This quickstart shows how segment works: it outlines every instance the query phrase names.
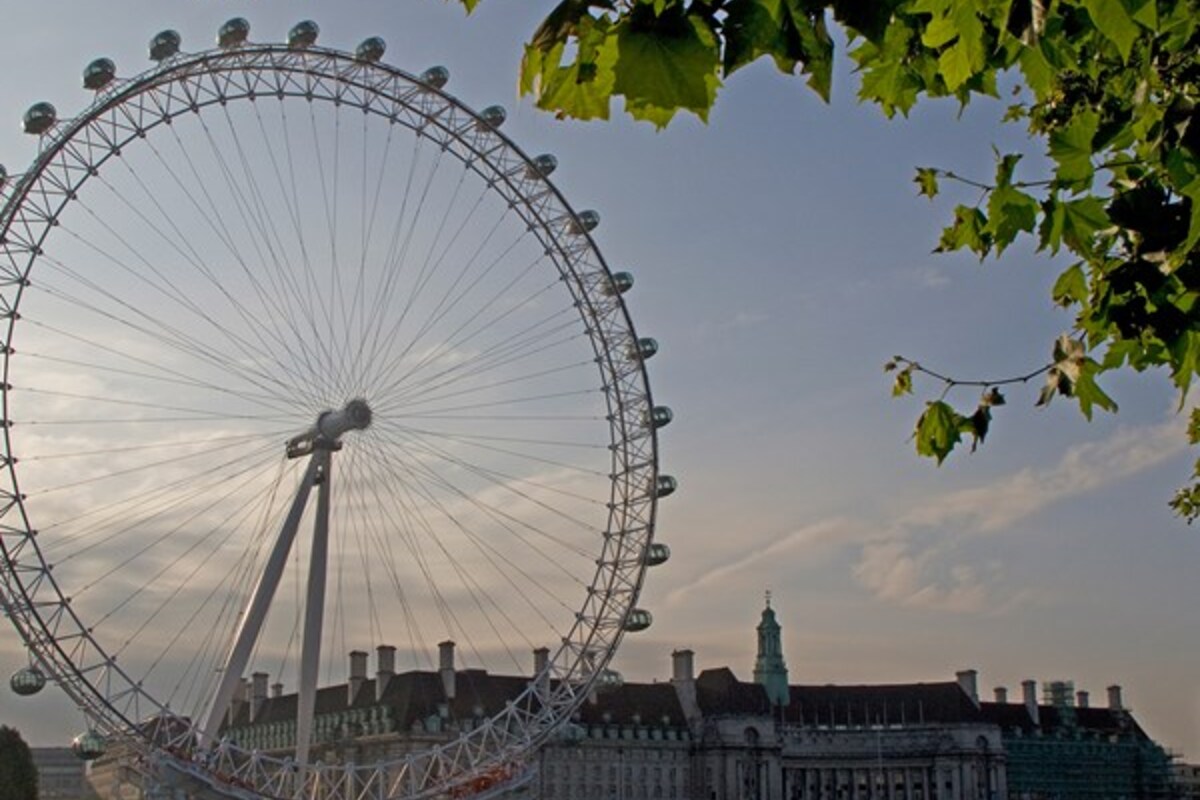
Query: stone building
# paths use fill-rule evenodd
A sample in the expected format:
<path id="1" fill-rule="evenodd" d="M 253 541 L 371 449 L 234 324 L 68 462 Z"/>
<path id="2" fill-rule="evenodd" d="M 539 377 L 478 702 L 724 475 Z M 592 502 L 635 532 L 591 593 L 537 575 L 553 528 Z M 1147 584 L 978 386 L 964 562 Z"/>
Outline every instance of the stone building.
<path id="1" fill-rule="evenodd" d="M 86 780 L 86 764 L 79 759 L 69 747 L 33 747 L 31 753 L 38 775 L 38 800 L 94 800 L 97 796 Z"/>
<path id="2" fill-rule="evenodd" d="M 758 646 L 752 681 L 742 681 L 727 667 L 695 671 L 692 650 L 673 652 L 671 680 L 641 683 L 606 680 L 536 757 L 536 774 L 520 796 L 553 800 L 1018 800 L 1167 797 L 1169 760 L 1122 705 L 1119 687 L 1110 687 L 1108 708 L 1091 708 L 1085 695 L 1062 682 L 1050 683 L 1040 703 L 1029 680 L 1021 701 L 1009 703 L 1006 690 L 998 689 L 994 701 L 980 702 L 975 670 L 966 670 L 943 682 L 878 685 L 808 685 L 791 683 L 784 660 L 780 625 L 768 602 L 757 628 Z M 366 763 L 446 740 L 498 711 L 526 687 L 547 652 L 536 651 L 530 675 L 496 675 L 456 666 L 453 642 L 441 644 L 439 670 L 395 672 L 393 647 L 378 647 L 374 676 L 368 676 L 366 652 L 351 652 L 348 683 L 322 688 L 317 694 L 312 759 Z M 244 747 L 283 753 L 294 747 L 296 699 L 262 673 L 254 675 L 236 698 L 223 732 Z"/>

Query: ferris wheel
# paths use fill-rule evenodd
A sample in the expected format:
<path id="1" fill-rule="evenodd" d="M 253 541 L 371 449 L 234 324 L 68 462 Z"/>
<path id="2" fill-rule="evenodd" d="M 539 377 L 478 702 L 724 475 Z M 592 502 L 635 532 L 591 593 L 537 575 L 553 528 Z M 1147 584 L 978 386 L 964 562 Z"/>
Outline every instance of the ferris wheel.
<path id="1" fill-rule="evenodd" d="M 549 179 L 558 162 L 551 155 L 528 156 L 502 132 L 502 107 L 473 111 L 446 91 L 448 71 L 436 66 L 416 76 L 383 63 L 384 41 L 369 37 L 352 54 L 319 46 L 317 24 L 302 21 L 281 44 L 255 44 L 240 17 L 222 26 L 214 49 L 188 54 L 173 30 L 150 40 L 151 70 L 123 79 L 108 58 L 89 63 L 82 80 L 95 99 L 70 120 L 40 102 L 25 113 L 24 130 L 38 137 L 38 156 L 23 174 L 0 172 L 0 355 L 3 365 L 0 500 L 0 600 L 30 653 L 30 667 L 13 676 L 13 690 L 30 695 L 52 680 L 82 708 L 89 724 L 76 749 L 86 759 L 123 747 L 152 775 L 233 797 L 374 798 L 460 796 L 489 776 L 508 775 L 601 684 L 619 679 L 608 664 L 624 634 L 650 626 L 650 613 L 636 606 L 646 573 L 670 554 L 654 537 L 657 501 L 677 485 L 658 469 L 657 434 L 672 412 L 652 402 L 645 365 L 659 346 L 636 334 L 623 299 L 633 277 L 609 270 L 590 236 L 600 217 L 571 207 Z M 380 699 L 391 675 L 445 670 L 447 645 L 461 653 L 464 680 L 523 675 L 502 703 L 482 703 L 463 724 L 403 731 L 367 764 L 334 747 L 321 704 L 322 687 L 363 678 L 342 665 L 372 646 L 389 657 L 376 678 Z M 270 745 L 249 746 L 230 731 L 250 673 L 277 681 L 273 696 L 291 703 L 290 720 Z"/>

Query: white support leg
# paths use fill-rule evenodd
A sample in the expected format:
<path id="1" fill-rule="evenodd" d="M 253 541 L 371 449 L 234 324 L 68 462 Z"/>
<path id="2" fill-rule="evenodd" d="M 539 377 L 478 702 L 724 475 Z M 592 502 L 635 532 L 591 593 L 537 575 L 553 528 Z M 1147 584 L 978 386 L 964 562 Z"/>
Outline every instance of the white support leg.
<path id="1" fill-rule="evenodd" d="M 315 453 L 309 463 L 288 514 L 243 617 L 224 668 L 219 685 L 200 728 L 202 745 L 211 746 L 216 744 L 220 725 L 246 667 L 282 575 L 317 472 L 318 459 Z"/>
<path id="2" fill-rule="evenodd" d="M 295 760 L 302 765 L 308 763 L 318 678 L 326 583 L 331 480 L 331 455 L 330 450 L 318 447 L 313 456 L 313 461 L 320 464 L 322 479 L 318 487 L 317 509 L 308 575 L 298 697 Z"/>

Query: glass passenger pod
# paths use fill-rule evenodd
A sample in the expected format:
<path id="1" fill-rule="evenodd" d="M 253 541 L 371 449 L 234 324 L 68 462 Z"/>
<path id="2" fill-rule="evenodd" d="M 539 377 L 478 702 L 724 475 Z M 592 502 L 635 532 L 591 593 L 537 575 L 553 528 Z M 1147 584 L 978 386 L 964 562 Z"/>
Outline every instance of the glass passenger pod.
<path id="1" fill-rule="evenodd" d="M 181 45 L 181 38 L 178 32 L 168 29 L 156 34 L 149 43 L 149 56 L 152 61 L 161 62 L 177 54 Z"/>
<path id="2" fill-rule="evenodd" d="M 649 628 L 653 621 L 651 613 L 645 609 L 635 608 L 629 612 L 624 624 L 624 630 L 627 632 L 638 632 L 643 631 Z"/>
<path id="3" fill-rule="evenodd" d="M 84 88 L 95 91 L 102 89 L 115 79 L 116 69 L 114 62 L 107 58 L 97 58 L 88 64 L 83 71 L 83 84 Z"/>
<path id="4" fill-rule="evenodd" d="M 439 89 L 443 88 L 448 82 L 450 76 L 447 68 L 439 65 L 428 68 L 421 74 L 421 81 L 432 88 Z"/>
<path id="5" fill-rule="evenodd" d="M 646 549 L 644 557 L 645 564 L 649 567 L 658 566 L 667 562 L 670 557 L 670 548 L 665 543 L 653 542 Z"/>
<path id="6" fill-rule="evenodd" d="M 374 36 L 366 39 L 357 46 L 355 53 L 356 58 L 361 61 L 373 63 L 378 62 L 383 56 L 386 50 L 386 43 L 384 39 L 378 36 Z"/>
<path id="7" fill-rule="evenodd" d="M 596 688 L 600 691 L 619 688 L 624 685 L 624 679 L 621 673 L 613 669 L 606 668 L 598 673 L 596 681 Z"/>
<path id="8" fill-rule="evenodd" d="M 104 755 L 107 749 L 107 740 L 93 729 L 75 737 L 71 744 L 72 751 L 80 760 L 91 761 Z"/>
<path id="9" fill-rule="evenodd" d="M 644 420 L 646 424 L 656 429 L 664 427 L 670 423 L 673 419 L 673 412 L 668 406 L 654 406 L 647 414 L 647 419 Z"/>
<path id="10" fill-rule="evenodd" d="M 599 213 L 594 210 L 585 210 L 578 213 L 575 218 L 571 221 L 570 228 L 570 232 L 576 235 L 580 235 L 593 230 L 599 225 L 600 219 Z"/>
<path id="11" fill-rule="evenodd" d="M 505 108 L 499 105 L 493 105 L 487 107 L 480 112 L 480 117 L 484 125 L 492 129 L 497 129 L 501 127 L 505 121 L 507 116 Z"/>
<path id="12" fill-rule="evenodd" d="M 631 348 L 630 356 L 644 361 L 654 356 L 659 351 L 659 345 L 656 339 L 648 337 L 638 339 L 635 346 Z"/>
<path id="13" fill-rule="evenodd" d="M 30 696 L 36 694 L 42 690 L 46 684 L 46 677 L 37 667 L 31 666 L 14 673 L 10 679 L 10 687 L 15 694 L 22 696 Z"/>
<path id="14" fill-rule="evenodd" d="M 663 498 L 668 496 L 675 492 L 678 487 L 678 483 L 674 477 L 670 475 L 659 475 L 654 484 L 654 490 L 656 498 Z"/>
<path id="15" fill-rule="evenodd" d="M 240 46 L 246 42 L 250 31 L 250 23 L 242 17 L 235 17 L 224 23 L 218 31 L 217 42 L 218 46 L 227 49 Z"/>
<path id="16" fill-rule="evenodd" d="M 57 113 L 55 107 L 47 102 L 39 102 L 31 106 L 24 115 L 23 122 L 23 128 L 25 133 L 33 135 L 41 135 L 53 127 L 57 120 Z"/>
<path id="17" fill-rule="evenodd" d="M 287 41 L 289 47 L 293 49 L 304 49 L 310 47 L 316 43 L 320 29 L 316 22 L 309 20 L 304 20 L 294 25 L 289 31 Z"/>
<path id="18" fill-rule="evenodd" d="M 532 164 L 526 169 L 526 174 L 528 178 L 532 179 L 540 177 L 547 177 L 555 171 L 558 165 L 556 157 L 551 154 L 542 154 L 537 156 L 532 160 Z"/>
<path id="19" fill-rule="evenodd" d="M 620 295 L 625 293 L 633 287 L 634 283 L 634 279 L 632 274 L 628 272 L 618 272 L 612 274 L 611 279 L 607 286 L 602 287 L 602 291 L 606 296 Z"/>

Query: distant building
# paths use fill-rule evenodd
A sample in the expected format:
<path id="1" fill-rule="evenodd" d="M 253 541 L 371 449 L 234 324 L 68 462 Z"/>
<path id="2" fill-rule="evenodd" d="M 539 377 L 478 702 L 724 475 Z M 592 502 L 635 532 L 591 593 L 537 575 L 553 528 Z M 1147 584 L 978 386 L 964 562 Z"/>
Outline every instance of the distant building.
<path id="1" fill-rule="evenodd" d="M 580 707 L 558 737 L 538 752 L 536 777 L 519 796 L 555 800 L 1082 800 L 1170 797 L 1169 758 L 1142 730 L 1121 700 L 1119 687 L 1110 687 L 1108 708 L 1094 708 L 1067 682 L 1047 683 L 1045 701 L 1039 703 L 1030 680 L 1020 702 L 1011 702 L 1002 688 L 992 702 L 980 702 L 975 670 L 960 671 L 954 681 L 862 686 L 791 684 L 782 655 L 781 629 L 768 601 L 758 626 L 754 681 L 741 682 L 727 666 L 695 673 L 692 650 L 675 651 L 670 681 L 637 684 L 608 680 Z M 454 666 L 454 643 L 442 643 L 439 671 L 394 672 L 394 648 L 379 647 L 376 677 L 367 678 L 367 653 L 351 653 L 349 682 L 317 692 L 312 758 L 369 763 L 383 756 L 444 741 L 495 713 L 524 689 L 533 676 L 501 676 Z M 244 747 L 285 755 L 294 746 L 296 698 L 259 672 L 235 700 L 223 732 Z M 105 769 L 105 798 L 116 797 L 117 785 L 134 776 L 117 768 Z M 547 654 L 538 650 L 535 665 Z M 119 754 L 108 757 L 118 767 Z"/>
<path id="2" fill-rule="evenodd" d="M 1182 800 L 1200 800 L 1200 764 L 1174 763 L 1172 767 L 1172 782 L 1173 796 Z"/>
<path id="3" fill-rule="evenodd" d="M 97 796 L 86 780 L 86 765 L 74 753 L 70 748 L 31 748 L 34 763 L 38 773 L 38 800 L 94 800 Z"/>

